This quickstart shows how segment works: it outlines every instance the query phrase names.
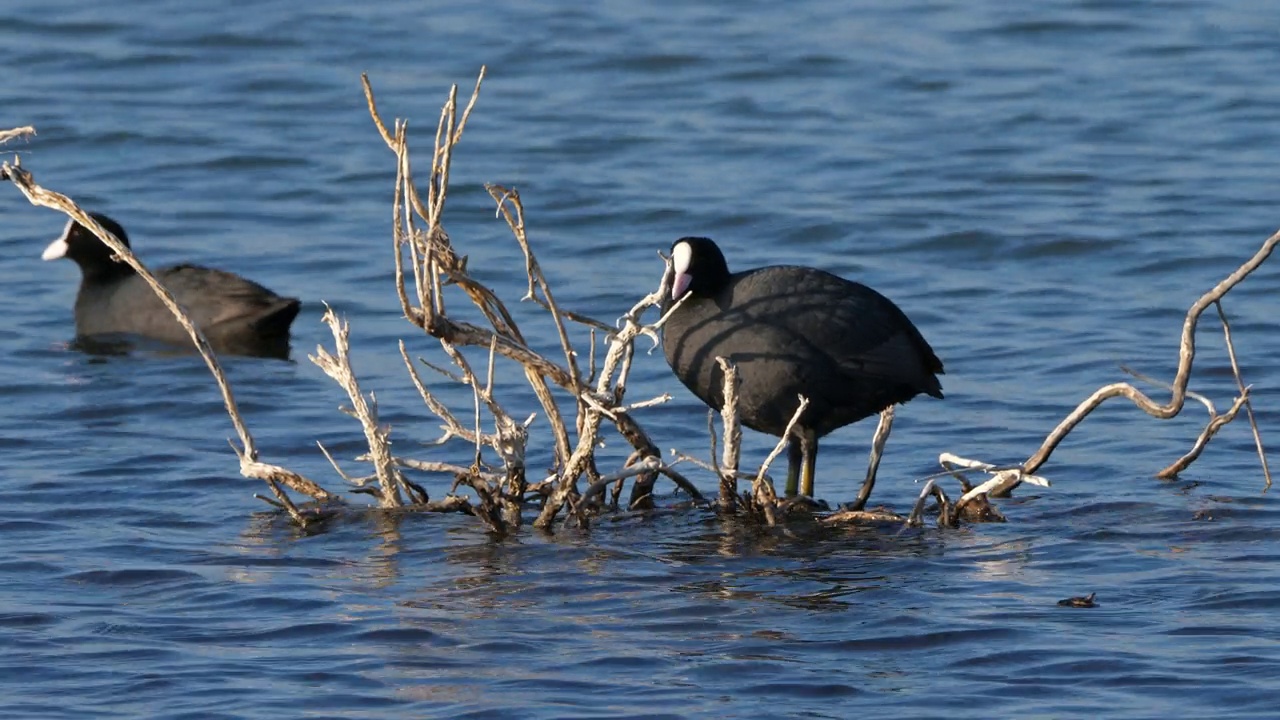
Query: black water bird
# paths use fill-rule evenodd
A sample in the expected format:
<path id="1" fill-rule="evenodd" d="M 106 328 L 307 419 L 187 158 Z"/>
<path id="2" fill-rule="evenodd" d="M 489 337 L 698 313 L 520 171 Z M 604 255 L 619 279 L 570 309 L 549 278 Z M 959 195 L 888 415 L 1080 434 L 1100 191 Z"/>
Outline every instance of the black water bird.
<path id="1" fill-rule="evenodd" d="M 723 356 L 737 366 L 739 378 L 738 409 L 743 425 L 781 438 L 803 395 L 811 401 L 789 440 L 787 494 L 812 494 L 818 440 L 832 431 L 922 394 L 943 398 L 937 374 L 943 373 L 943 365 L 916 327 L 892 301 L 871 288 L 816 268 L 782 265 L 731 273 L 719 247 L 709 238 L 686 237 L 674 242 L 670 253 L 675 280 L 665 310 L 687 293 L 688 297 L 671 314 L 663 329 L 664 354 L 675 375 L 701 400 L 717 411 L 723 407 L 723 375 L 715 357 Z M 862 503 L 871 489 L 867 486 L 859 499 Z"/>
<path id="2" fill-rule="evenodd" d="M 300 308 L 299 299 L 279 296 L 263 286 L 232 273 L 189 264 L 181 264 L 154 271 L 155 276 L 166 287 L 208 339 L 215 351 L 233 354 L 288 358 L 290 327 Z M 76 262 L 83 274 L 74 309 L 77 337 L 92 339 L 128 335 L 141 336 L 190 348 L 191 339 L 145 281 L 127 264 L 114 258 L 112 250 L 83 225 L 71 220 L 60 237 L 48 246 L 41 257 L 46 261 L 66 257 Z M 91 213 L 94 220 L 128 247 L 129 239 L 121 225 L 103 214 Z"/>

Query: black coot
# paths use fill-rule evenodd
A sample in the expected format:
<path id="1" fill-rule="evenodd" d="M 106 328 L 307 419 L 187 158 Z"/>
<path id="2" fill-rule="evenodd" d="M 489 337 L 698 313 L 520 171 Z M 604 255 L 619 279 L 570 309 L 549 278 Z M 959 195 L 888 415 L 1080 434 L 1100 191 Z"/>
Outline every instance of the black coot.
<path id="1" fill-rule="evenodd" d="M 288 358 L 290 326 L 300 309 L 299 299 L 279 296 L 260 285 L 232 273 L 182 263 L 153 272 L 173 295 L 218 353 Z M 76 335 L 85 338 L 132 334 L 190 347 L 190 338 L 143 279 L 128 264 L 113 259 L 113 252 L 84 226 L 69 220 L 63 235 L 49 245 L 42 255 L 44 261 L 67 257 L 77 262 L 83 275 L 75 305 Z M 120 224 L 103 214 L 93 213 L 92 217 L 126 246 L 130 243 Z"/>
<path id="2" fill-rule="evenodd" d="M 709 238 L 686 237 L 675 242 L 671 251 L 675 278 L 668 307 L 687 292 L 691 294 L 664 324 L 664 355 L 678 378 L 699 398 L 717 411 L 723 404 L 723 376 L 715 357 L 724 356 L 739 368 L 739 418 L 746 427 L 781 437 L 799 402 L 799 394 L 811 400 L 789 443 L 788 496 L 800 491 L 811 494 L 819 437 L 923 393 L 942 399 L 938 375 L 944 367 L 915 326 L 893 302 L 869 287 L 815 268 L 796 266 L 772 266 L 731 274 L 720 248 Z"/>

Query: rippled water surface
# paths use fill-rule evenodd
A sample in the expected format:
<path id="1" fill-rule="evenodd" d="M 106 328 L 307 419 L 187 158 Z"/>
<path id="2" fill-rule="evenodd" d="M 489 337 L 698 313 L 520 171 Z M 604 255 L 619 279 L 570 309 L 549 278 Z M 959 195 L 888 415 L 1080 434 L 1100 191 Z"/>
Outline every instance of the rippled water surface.
<path id="1" fill-rule="evenodd" d="M 1118 364 L 1170 379 L 1185 308 L 1257 250 L 1280 223 L 1276 197 L 1280 118 L 1280 11 L 1265 3 L 966 2 L 450 3 L 97 3 L 15 0 L 0 7 L 0 128 L 34 124 L 38 137 L 10 146 L 41 183 L 122 220 L 146 262 L 197 261 L 238 271 L 305 302 L 295 328 L 295 362 L 229 360 L 230 377 L 266 457 L 341 488 L 314 443 L 323 440 L 353 472 L 362 439 L 339 390 L 304 355 L 329 336 L 319 321 L 326 300 L 351 320 L 356 368 L 405 454 L 466 463 L 466 447 L 428 448 L 439 429 L 404 376 L 395 341 L 443 363 L 437 344 L 403 322 L 392 282 L 389 229 L 395 162 L 368 120 L 358 76 L 368 71 L 386 115 L 408 118 L 421 168 L 450 83 L 469 89 L 482 63 L 490 73 L 455 160 L 446 226 L 476 275 L 513 302 L 524 292 L 521 257 L 482 184 L 518 186 L 526 203 L 530 236 L 562 305 L 610 320 L 657 285 L 660 251 L 682 234 L 717 237 L 737 269 L 779 261 L 818 265 L 878 287 L 906 309 L 946 363 L 946 401 L 918 400 L 901 409 L 875 500 L 905 511 L 942 450 L 1002 462 L 1022 460 L 1082 396 L 1122 376 Z M 2 187 L 0 365 L 0 715 L 7 717 L 948 717 L 1275 717 L 1280 688 L 1280 520 L 1244 423 L 1231 424 L 1177 482 L 1151 476 L 1187 449 L 1206 417 L 1200 406 L 1160 423 L 1121 403 L 1106 406 L 1067 440 L 1043 471 L 1055 484 L 999 502 L 1011 522 L 944 530 L 857 529 L 803 537 L 768 536 L 691 511 L 494 540 L 471 517 L 350 514 L 307 536 L 266 511 L 224 440 L 233 433 L 199 361 L 152 352 L 96 358 L 71 349 L 75 267 L 38 258 L 65 220 Z M 1273 308 L 1279 269 L 1266 265 L 1226 299 L 1264 437 L 1280 443 L 1280 347 Z M 655 355 L 638 355 L 630 392 L 636 400 L 670 390 L 677 399 L 638 416 L 660 446 L 705 455 L 705 414 Z M 832 502 L 852 498 L 872 428 L 863 423 L 824 440 L 818 492 Z M 1235 389 L 1216 320 L 1204 321 L 1193 388 L 1227 407 Z M 526 304 L 517 312 L 533 345 L 556 352 L 554 329 Z M 497 389 L 516 411 L 535 408 L 519 372 L 507 366 Z M 534 424 L 533 466 L 550 461 L 545 425 Z M 1098 608 L 1059 608 L 1057 600 L 1093 592 Z M 745 450 L 758 462 L 772 441 L 750 435 Z M 444 397 L 469 413 L 470 397 L 443 386 Z M 449 478 L 422 477 L 442 497 Z"/>

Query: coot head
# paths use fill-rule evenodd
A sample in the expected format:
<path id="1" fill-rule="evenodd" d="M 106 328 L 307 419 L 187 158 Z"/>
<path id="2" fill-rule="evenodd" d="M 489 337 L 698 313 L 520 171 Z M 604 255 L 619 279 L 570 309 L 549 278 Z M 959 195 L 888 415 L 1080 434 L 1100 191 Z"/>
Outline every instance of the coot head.
<path id="1" fill-rule="evenodd" d="M 672 302 L 678 300 L 689 292 L 698 297 L 713 297 L 730 281 L 730 273 L 724 256 L 720 249 L 711 239 L 703 237 L 685 237 L 676 241 L 671 248 L 672 267 L 675 273 L 671 297 Z"/>
<path id="2" fill-rule="evenodd" d="M 118 276 L 126 276 L 134 273 L 130 266 L 116 259 L 114 252 L 93 233 L 77 221 L 69 220 L 62 234 L 47 247 L 42 254 L 42 259 L 46 261 L 68 258 L 77 263 L 86 279 L 98 280 Z M 129 248 L 129 238 L 121 225 L 106 215 L 99 213 L 89 213 L 94 220 L 123 244 Z"/>

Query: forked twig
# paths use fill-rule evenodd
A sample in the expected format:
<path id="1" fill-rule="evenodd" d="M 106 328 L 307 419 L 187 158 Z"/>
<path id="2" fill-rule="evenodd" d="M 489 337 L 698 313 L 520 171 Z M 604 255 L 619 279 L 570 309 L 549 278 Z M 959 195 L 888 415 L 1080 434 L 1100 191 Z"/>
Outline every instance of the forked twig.
<path id="1" fill-rule="evenodd" d="M 780 508 L 775 490 L 767 475 L 768 468 L 785 449 L 794 430 L 809 403 L 808 397 L 800 395 L 798 405 L 778 442 L 767 456 L 754 477 L 751 497 L 755 507 L 763 514 L 767 525 L 771 527 L 777 524 L 777 515 Z"/>

